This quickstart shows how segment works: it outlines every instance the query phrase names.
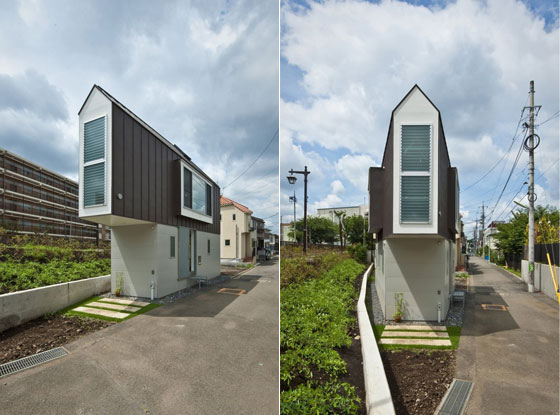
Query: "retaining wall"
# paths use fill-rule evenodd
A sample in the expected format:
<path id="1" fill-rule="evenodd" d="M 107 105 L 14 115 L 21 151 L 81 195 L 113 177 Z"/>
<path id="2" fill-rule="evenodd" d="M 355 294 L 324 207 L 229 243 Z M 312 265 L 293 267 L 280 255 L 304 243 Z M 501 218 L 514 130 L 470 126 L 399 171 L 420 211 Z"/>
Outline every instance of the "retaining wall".
<path id="1" fill-rule="evenodd" d="M 364 378 L 364 383 L 366 395 L 366 406 L 368 414 L 391 415 L 395 415 L 395 411 L 389 387 L 380 353 L 375 338 L 365 303 L 368 278 L 373 268 L 372 264 L 365 273 L 363 277 L 357 308 L 360 337 L 362 351 Z"/>
<path id="2" fill-rule="evenodd" d="M 105 292 L 110 291 L 110 275 L 97 277 L 58 284 L 0 295 L 0 332 L 19 325 L 48 313 L 56 312 L 62 309 L 91 297 Z"/>
<path id="3" fill-rule="evenodd" d="M 539 291 L 552 298 L 556 300 L 556 295 L 553 283 L 551 278 L 550 269 L 548 264 L 539 263 L 535 262 L 534 279 L 534 283 L 535 291 Z M 524 282 L 528 284 L 529 279 L 528 276 L 528 261 L 522 259 L 521 266 L 522 278 Z M 558 266 L 554 267 L 557 275 L 560 275 L 560 269 Z"/>

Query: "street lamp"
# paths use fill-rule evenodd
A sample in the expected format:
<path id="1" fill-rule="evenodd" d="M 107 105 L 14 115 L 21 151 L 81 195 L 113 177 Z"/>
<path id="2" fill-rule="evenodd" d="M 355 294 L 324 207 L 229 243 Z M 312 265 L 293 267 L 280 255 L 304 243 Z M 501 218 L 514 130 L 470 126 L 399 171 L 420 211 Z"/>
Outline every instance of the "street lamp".
<path id="1" fill-rule="evenodd" d="M 293 237 L 295 242 L 297 242 L 296 231 L 296 205 L 297 199 L 295 195 L 295 189 L 294 191 L 294 195 L 289 197 L 289 199 L 294 205 L 293 224 Z"/>
<path id="2" fill-rule="evenodd" d="M 307 177 L 311 172 L 307 170 L 307 166 L 305 166 L 303 171 L 296 171 L 292 169 L 289 172 L 290 176 L 287 176 L 288 182 L 294 185 L 297 179 L 293 174 L 300 174 L 304 175 L 304 218 L 303 241 L 303 250 L 305 254 L 307 251 Z M 294 195 L 295 198 L 295 192 Z M 295 221 L 295 216 L 294 219 Z"/>

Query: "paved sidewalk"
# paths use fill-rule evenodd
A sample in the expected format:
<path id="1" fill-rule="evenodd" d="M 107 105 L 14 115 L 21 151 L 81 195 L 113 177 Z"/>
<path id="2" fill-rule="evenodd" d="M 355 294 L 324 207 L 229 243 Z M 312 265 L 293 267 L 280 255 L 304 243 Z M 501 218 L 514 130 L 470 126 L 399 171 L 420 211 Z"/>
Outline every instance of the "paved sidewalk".
<path id="1" fill-rule="evenodd" d="M 278 414 L 278 263 L 269 261 L 232 280 L 200 289 L 197 293 L 87 336 L 66 346 L 70 355 L 25 371 L 0 379 L 0 414 Z M 216 292 L 223 287 L 245 290 L 246 294 L 236 295 Z"/>
<path id="2" fill-rule="evenodd" d="M 521 280 L 475 256 L 470 263 L 470 285 L 465 308 L 464 325 L 457 355 L 456 378 L 474 381 L 474 386 L 466 414 L 502 414 L 513 415 L 540 414 L 559 414 L 559 327 L 558 304 L 541 293 L 529 294 Z M 492 304 L 505 305 L 508 311 L 484 310 L 481 304 Z"/>

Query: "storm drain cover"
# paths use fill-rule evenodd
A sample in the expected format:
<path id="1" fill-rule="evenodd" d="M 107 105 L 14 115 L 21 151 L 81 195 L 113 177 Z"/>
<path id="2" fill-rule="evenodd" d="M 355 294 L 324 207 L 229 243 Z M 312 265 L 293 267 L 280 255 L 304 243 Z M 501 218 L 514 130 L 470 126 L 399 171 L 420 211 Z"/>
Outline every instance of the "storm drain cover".
<path id="1" fill-rule="evenodd" d="M 454 379 L 451 385 L 439 406 L 439 410 L 435 410 L 437 415 L 462 415 L 466 408 L 468 400 L 472 391 L 473 383 L 465 380 Z"/>
<path id="2" fill-rule="evenodd" d="M 482 308 L 485 310 L 505 311 L 507 311 L 507 310 L 506 306 L 497 304 L 482 304 Z"/>
<path id="3" fill-rule="evenodd" d="M 246 290 L 231 288 L 222 288 L 216 292 L 221 293 L 223 293 L 236 295 L 240 296 L 238 295 L 246 294 Z"/>
<path id="4" fill-rule="evenodd" d="M 6 376 L 41 364 L 64 356 L 68 354 L 62 346 L 36 354 L 16 360 L 0 365 L 0 377 Z"/>

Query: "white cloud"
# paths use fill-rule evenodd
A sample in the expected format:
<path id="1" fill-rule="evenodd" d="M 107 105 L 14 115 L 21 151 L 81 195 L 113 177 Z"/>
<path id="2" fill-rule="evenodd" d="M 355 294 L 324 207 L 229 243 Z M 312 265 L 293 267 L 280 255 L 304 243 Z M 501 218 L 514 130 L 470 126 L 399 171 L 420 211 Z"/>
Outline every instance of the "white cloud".
<path id="1" fill-rule="evenodd" d="M 335 194 L 329 194 L 321 200 L 315 202 L 311 205 L 311 209 L 307 212 L 312 214 L 316 214 L 317 209 L 321 208 L 325 208 L 340 207 L 343 202 L 339 196 Z"/>
<path id="2" fill-rule="evenodd" d="M 368 183 L 368 177 L 369 167 L 373 167 L 378 165 L 373 158 L 365 154 L 359 154 L 355 155 L 345 155 L 337 161 L 335 167 L 338 174 L 349 181 L 361 192 L 365 194 L 367 193 Z"/>
<path id="3" fill-rule="evenodd" d="M 343 193 L 345 188 L 344 187 L 343 183 L 339 180 L 334 180 L 336 181 L 331 182 L 331 190 L 333 194 L 339 194 Z"/>

